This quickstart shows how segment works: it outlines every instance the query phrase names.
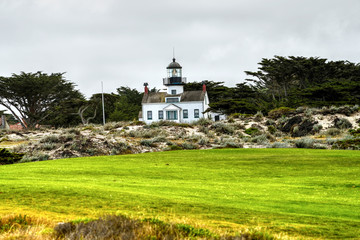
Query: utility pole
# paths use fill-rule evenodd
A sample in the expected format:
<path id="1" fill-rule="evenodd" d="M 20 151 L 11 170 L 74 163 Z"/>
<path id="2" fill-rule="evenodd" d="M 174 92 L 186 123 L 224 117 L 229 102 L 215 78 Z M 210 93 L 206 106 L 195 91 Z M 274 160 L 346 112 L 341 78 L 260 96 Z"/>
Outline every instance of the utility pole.
<path id="1" fill-rule="evenodd" d="M 102 105 L 103 119 L 103 125 L 105 125 L 105 114 L 104 101 L 104 97 L 103 86 L 103 82 L 101 82 L 102 94 Z"/>

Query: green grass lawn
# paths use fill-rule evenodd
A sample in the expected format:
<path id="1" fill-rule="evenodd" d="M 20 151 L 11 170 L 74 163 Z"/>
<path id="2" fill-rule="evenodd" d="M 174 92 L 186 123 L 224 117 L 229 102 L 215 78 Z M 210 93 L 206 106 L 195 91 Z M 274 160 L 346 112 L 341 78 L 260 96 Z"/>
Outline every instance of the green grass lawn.
<path id="1" fill-rule="evenodd" d="M 20 209 L 25 212 L 39 213 L 60 218 L 90 218 L 109 213 L 127 214 L 138 217 L 154 217 L 162 219 L 187 219 L 194 222 L 198 221 L 212 227 L 248 228 L 260 227 L 274 233 L 282 233 L 295 236 L 333 238 L 360 238 L 360 152 L 298 149 L 224 149 L 220 150 L 205 150 L 161 152 L 132 155 L 78 158 L 0 166 L 0 214 L 5 214 L 12 210 Z"/>

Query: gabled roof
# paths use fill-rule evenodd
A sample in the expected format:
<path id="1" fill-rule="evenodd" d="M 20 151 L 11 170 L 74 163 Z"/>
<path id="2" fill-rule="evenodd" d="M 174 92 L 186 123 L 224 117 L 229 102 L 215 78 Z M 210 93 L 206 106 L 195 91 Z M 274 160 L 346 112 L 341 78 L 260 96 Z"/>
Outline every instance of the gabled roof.
<path id="1" fill-rule="evenodd" d="M 201 91 L 186 91 L 181 94 L 174 95 L 168 94 L 165 92 L 150 93 L 144 94 L 142 101 L 142 103 L 165 103 L 165 98 L 168 97 L 179 97 L 180 95 L 180 102 L 187 102 L 200 101 L 204 101 L 205 96 L 205 92 Z"/>

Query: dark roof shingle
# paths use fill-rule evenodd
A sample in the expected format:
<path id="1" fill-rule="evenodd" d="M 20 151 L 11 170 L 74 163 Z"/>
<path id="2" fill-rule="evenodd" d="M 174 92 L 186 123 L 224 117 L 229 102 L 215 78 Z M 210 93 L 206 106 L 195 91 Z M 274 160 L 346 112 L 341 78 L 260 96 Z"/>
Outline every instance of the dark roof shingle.
<path id="1" fill-rule="evenodd" d="M 142 103 L 165 103 L 165 98 L 168 97 L 179 97 L 180 95 L 180 102 L 188 102 L 199 101 L 203 101 L 205 96 L 205 92 L 201 91 L 186 91 L 181 94 L 173 95 L 168 94 L 164 92 L 161 92 L 144 94 L 142 101 Z"/>

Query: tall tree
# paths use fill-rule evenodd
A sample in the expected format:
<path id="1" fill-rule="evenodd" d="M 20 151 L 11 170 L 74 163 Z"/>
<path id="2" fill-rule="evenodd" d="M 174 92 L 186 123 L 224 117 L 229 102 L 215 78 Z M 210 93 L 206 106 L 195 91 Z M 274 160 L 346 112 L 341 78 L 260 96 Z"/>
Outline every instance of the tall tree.
<path id="1" fill-rule="evenodd" d="M 141 103 L 143 95 L 143 94 L 136 90 L 137 89 L 132 89 L 128 87 L 121 87 L 117 89 L 118 95 L 118 100 L 114 103 L 115 108 L 114 112 L 110 114 L 110 121 L 124 121 L 133 120 L 138 118 L 138 114 L 141 109 Z M 156 91 L 155 89 L 152 91 Z"/>
<path id="2" fill-rule="evenodd" d="M 78 91 L 74 89 L 75 85 L 64 78 L 64 73 L 56 73 L 48 74 L 40 72 L 34 73 L 28 73 L 22 72 L 19 74 L 14 74 L 10 77 L 0 77 L 0 104 L 9 110 L 18 120 L 22 124 L 24 128 L 32 128 L 41 123 L 47 118 L 55 107 L 61 105 L 63 102 L 75 99 L 83 98 L 82 94 Z"/>

